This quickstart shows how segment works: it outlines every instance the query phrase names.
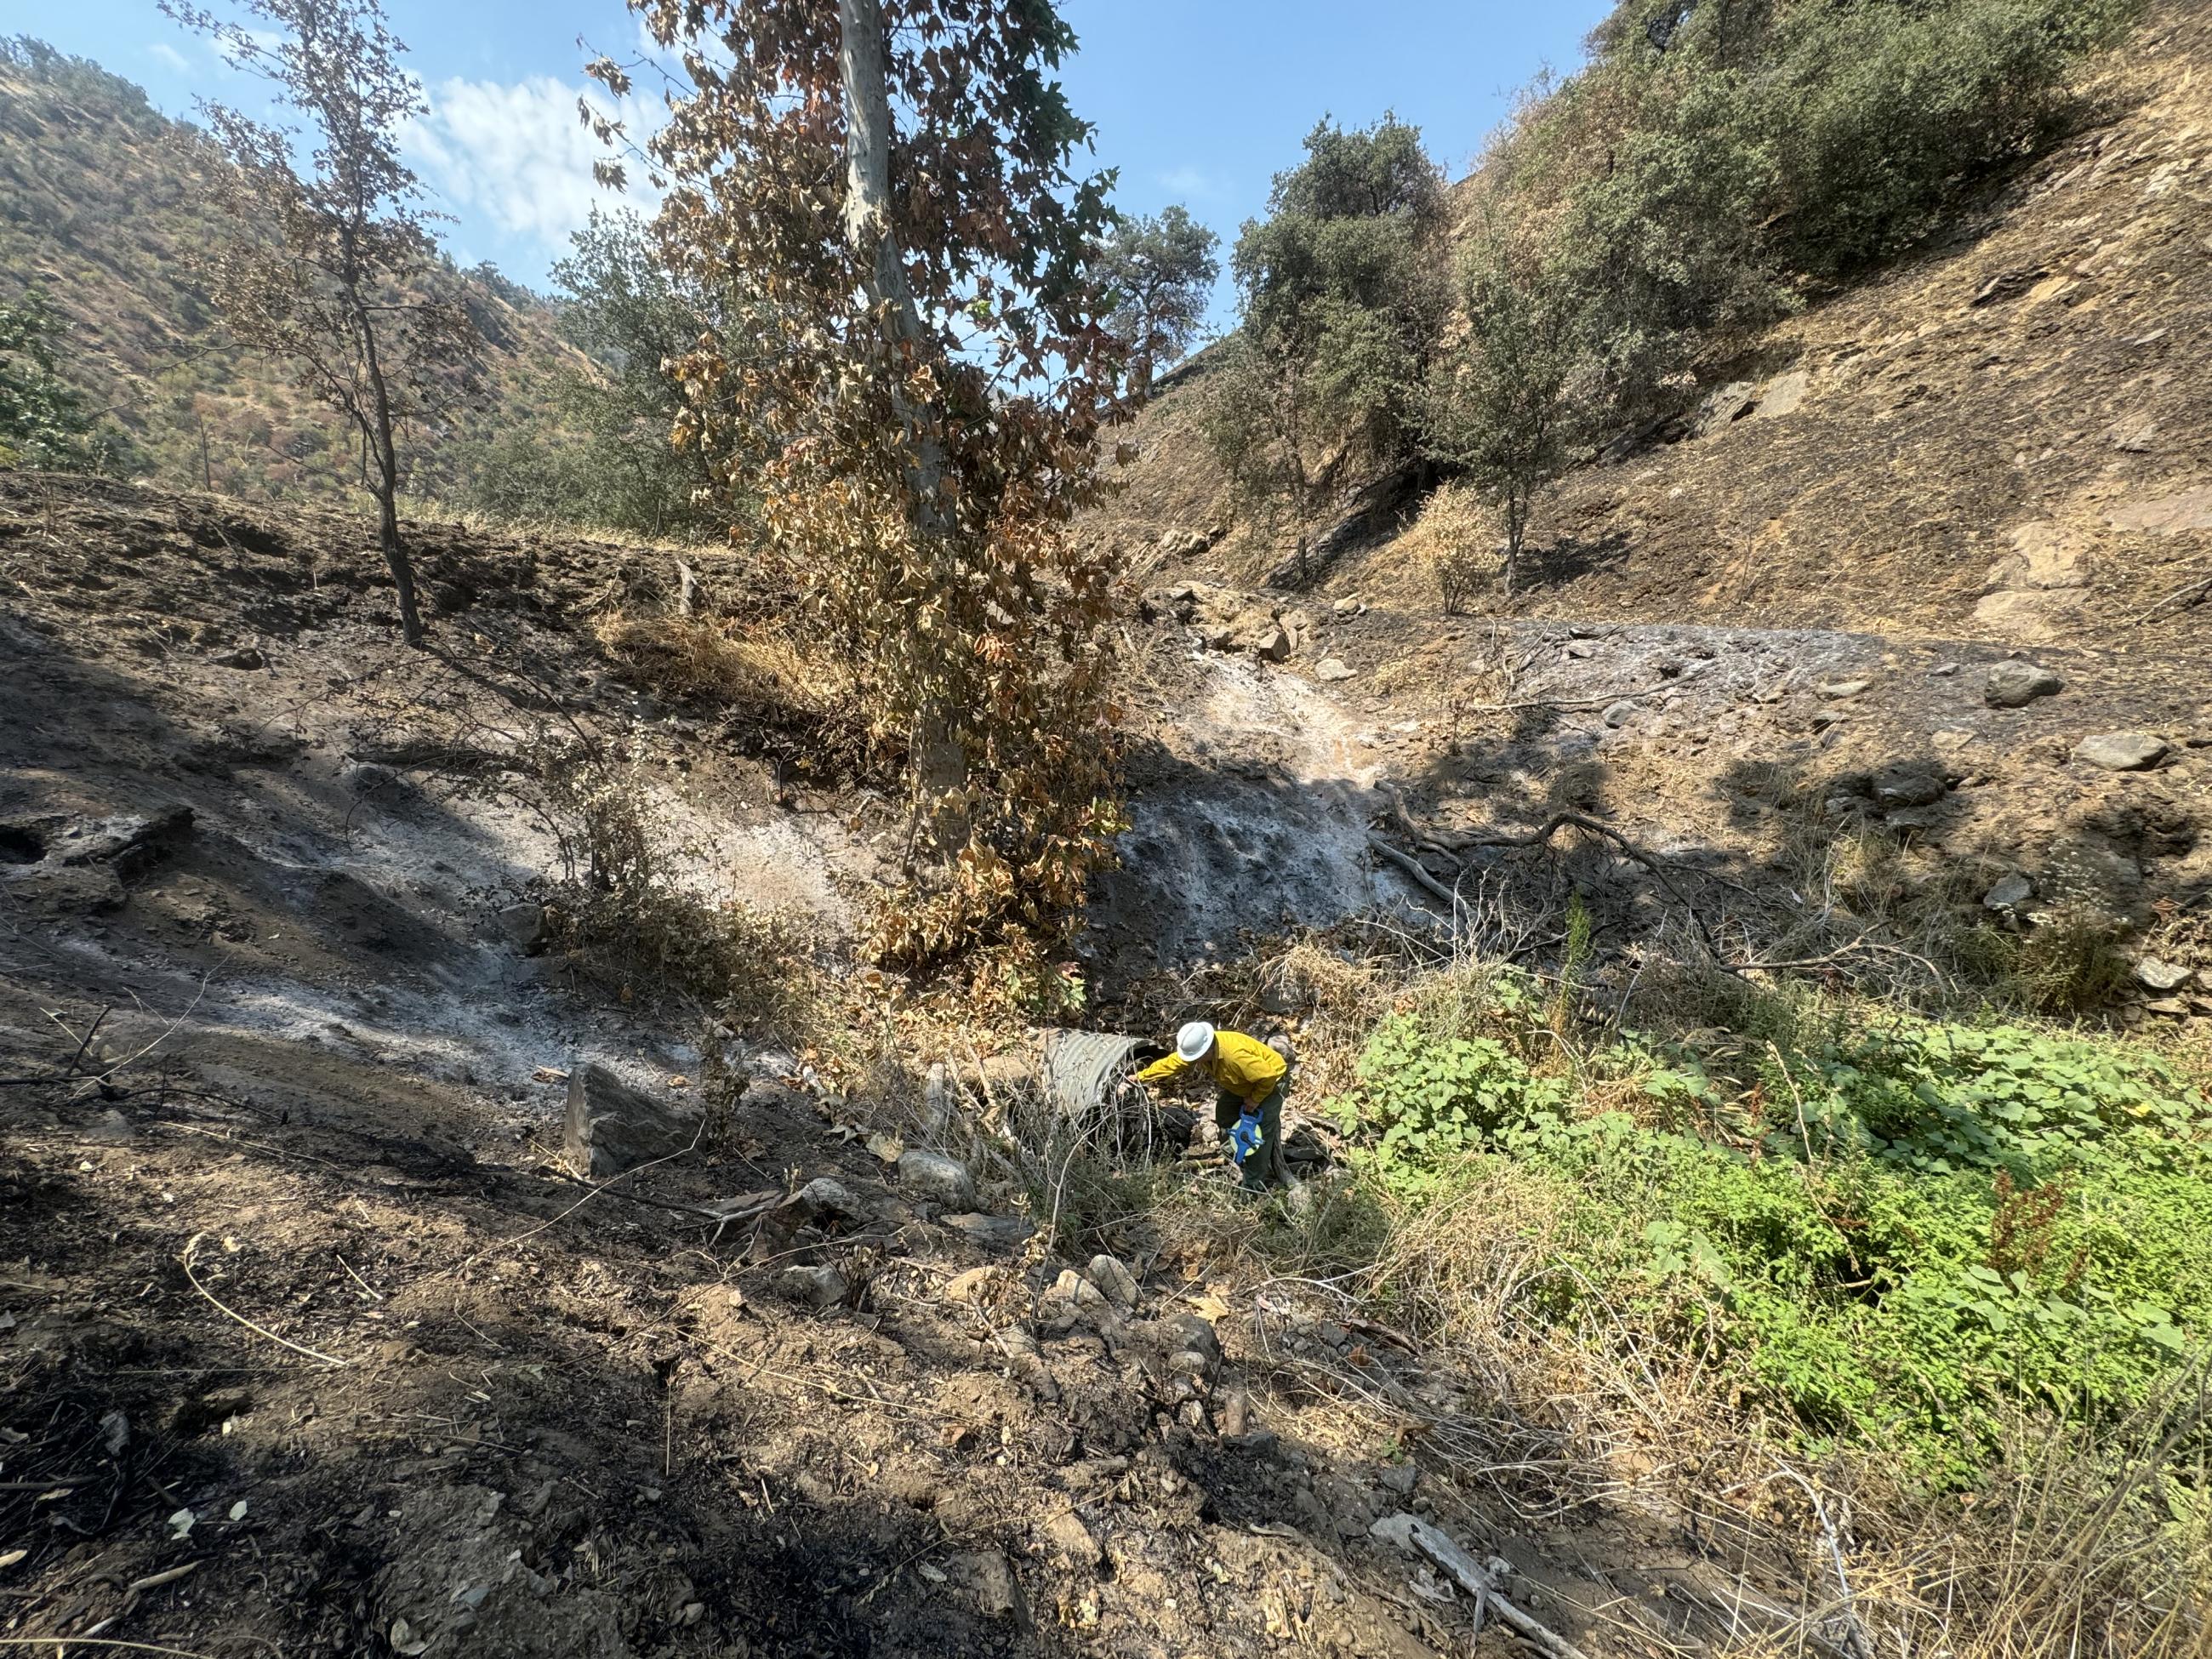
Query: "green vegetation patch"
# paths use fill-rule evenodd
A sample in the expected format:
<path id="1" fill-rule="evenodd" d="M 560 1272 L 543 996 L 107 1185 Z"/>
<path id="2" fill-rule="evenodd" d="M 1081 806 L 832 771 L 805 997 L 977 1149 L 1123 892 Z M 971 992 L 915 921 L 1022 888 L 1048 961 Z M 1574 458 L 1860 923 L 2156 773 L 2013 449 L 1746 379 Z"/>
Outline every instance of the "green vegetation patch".
<path id="1" fill-rule="evenodd" d="M 1832 1019 L 1814 1036 L 1758 1045 L 1713 1031 L 1667 1044 L 1625 1036 L 1572 1061 L 1541 1024 L 1534 984 L 1510 972 L 1459 1022 L 1400 1014 L 1379 1028 L 1360 1060 L 1358 1088 L 1331 1108 L 1360 1146 L 1362 1172 L 1399 1204 L 1425 1208 L 1479 1182 L 1525 1183 L 1562 1218 L 1557 1261 L 1523 1298 L 1529 1313 L 1566 1322 L 1600 1300 L 1644 1336 L 1703 1357 L 1746 1395 L 1785 1411 L 1802 1439 L 1899 1449 L 1914 1477 L 1939 1484 L 1970 1480 L 1997 1449 L 2003 1423 L 2023 1407 L 2091 1422 L 2135 1407 L 2202 1354 L 2212 1328 L 2212 1103 L 2165 1060 L 2123 1044 L 2018 1026 L 1893 1019 L 1875 1030 Z"/>

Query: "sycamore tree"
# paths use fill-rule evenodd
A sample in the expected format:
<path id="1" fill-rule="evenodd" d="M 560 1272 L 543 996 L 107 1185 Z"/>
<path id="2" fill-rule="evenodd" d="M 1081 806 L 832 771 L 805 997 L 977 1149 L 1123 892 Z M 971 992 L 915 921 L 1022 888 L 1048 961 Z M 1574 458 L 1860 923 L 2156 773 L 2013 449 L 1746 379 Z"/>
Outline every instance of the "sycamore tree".
<path id="1" fill-rule="evenodd" d="M 1104 624 L 1117 610 L 1114 555 L 1068 535 L 1070 517 L 1097 494 L 1127 404 L 1126 343 L 1104 326 L 1090 256 L 1111 224 L 1107 176 L 1081 176 L 1074 165 L 1090 135 L 1052 75 L 1075 40 L 1048 0 L 632 0 L 662 51 L 680 54 L 690 81 L 647 150 L 668 192 L 656 224 L 663 256 L 684 281 L 728 290 L 757 319 L 741 338 L 704 341 L 675 366 L 688 398 L 677 432 L 759 499 L 763 538 L 804 592 L 824 641 L 845 653 L 884 751 L 902 760 L 911 787 L 910 893 L 889 908 L 878 941 L 886 960 L 919 965 L 972 945 L 1048 941 L 1108 854 L 1115 830 Z M 605 59 L 592 72 L 621 96 L 629 76 Z"/>
<path id="2" fill-rule="evenodd" d="M 400 443 L 407 428 L 438 422 L 481 395 L 483 340 L 463 304 L 444 294 L 453 279 L 441 259 L 417 177 L 399 156 L 402 128 L 428 108 L 418 82 L 400 65 L 405 46 L 390 31 L 376 0 L 243 0 L 242 13 L 263 27 L 220 18 L 178 0 L 161 0 L 167 15 L 214 40 L 233 66 L 264 80 L 276 105 L 304 118 L 304 127 L 258 121 L 227 105 L 201 105 L 231 166 L 215 180 L 216 201 L 240 229 L 209 255 L 213 301 L 235 339 L 289 362 L 301 386 L 338 410 L 363 446 L 363 475 L 380 510 L 380 544 L 395 585 L 404 637 L 413 646 L 425 637 L 410 561 L 400 534 L 396 501 L 404 477 Z"/>
<path id="3" fill-rule="evenodd" d="M 1177 204 L 1155 216 L 1122 216 L 1097 253 L 1095 275 L 1111 308 L 1106 325 L 1125 342 L 1132 355 L 1133 380 L 1139 387 L 1149 389 L 1156 371 L 1181 361 L 1198 337 L 1212 287 L 1220 274 L 1216 233 L 1192 219 L 1186 209 Z"/>

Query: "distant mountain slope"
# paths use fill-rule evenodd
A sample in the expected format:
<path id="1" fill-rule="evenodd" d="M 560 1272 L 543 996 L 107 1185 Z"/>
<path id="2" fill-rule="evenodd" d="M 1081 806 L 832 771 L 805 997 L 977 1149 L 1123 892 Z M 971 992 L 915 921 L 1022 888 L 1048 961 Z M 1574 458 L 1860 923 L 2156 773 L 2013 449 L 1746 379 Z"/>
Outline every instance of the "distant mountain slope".
<path id="1" fill-rule="evenodd" d="M 201 176 L 219 160 L 198 129 L 162 115 L 137 87 L 89 62 L 21 40 L 0 45 L 0 300 L 39 287 L 73 325 L 68 371 L 133 441 L 136 467 L 163 480 L 247 495 L 320 495 L 343 491 L 359 467 L 353 441 L 332 414 L 291 384 L 282 363 L 228 345 L 191 271 L 191 257 L 228 228 L 197 194 Z M 545 370 L 578 356 L 556 336 L 550 306 L 487 268 L 463 277 L 471 310 L 488 339 L 497 417 L 512 421 L 533 409 Z M 434 440 L 416 446 L 416 493 L 434 493 L 449 482 L 453 456 Z"/>
<path id="2" fill-rule="evenodd" d="M 2110 118 L 2050 155 L 1983 210 L 1868 285 L 1845 292 L 1768 332 L 1741 361 L 1703 370 L 1702 402 L 1662 438 L 1620 447 L 1574 472 L 1540 505 L 1532 534 L 1540 568 L 1511 609 L 1528 614 L 1857 628 L 2024 643 L 2088 635 L 2107 642 L 2194 635 L 2200 625 L 2183 602 L 2201 579 L 2212 594 L 2212 13 L 2179 0 L 2160 5 L 2112 64 L 2104 100 Z M 1249 580 L 1279 555 L 1236 523 L 1200 430 L 1209 382 L 1202 359 L 1139 424 L 1142 458 L 1097 530 L 1167 565 Z M 1413 610 L 1433 605 L 1425 574 L 1401 544 L 1389 542 L 1339 562 L 1327 585 Z M 1194 530 L 1211 550 L 1188 553 Z"/>

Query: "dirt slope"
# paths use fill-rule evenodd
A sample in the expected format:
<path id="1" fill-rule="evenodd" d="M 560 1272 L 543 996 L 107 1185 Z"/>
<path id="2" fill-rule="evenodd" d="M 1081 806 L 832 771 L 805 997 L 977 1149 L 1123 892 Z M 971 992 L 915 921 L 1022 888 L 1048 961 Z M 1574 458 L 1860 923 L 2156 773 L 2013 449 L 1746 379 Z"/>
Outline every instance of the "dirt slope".
<path id="1" fill-rule="evenodd" d="M 2126 648 L 2193 640 L 2198 623 L 2178 601 L 2141 626 L 2136 620 L 2212 574 L 2212 18 L 2197 4 L 2165 4 L 2128 48 L 2097 95 L 2108 117 L 2044 160 L 1944 241 L 1772 331 L 1744 362 L 1707 368 L 1705 400 L 1661 438 L 1622 445 L 1573 474 L 1538 514 L 1536 582 L 1511 608 L 1522 615 L 1811 627 L 2033 645 L 2056 641 Z M 1202 359 L 1144 420 L 1144 455 L 1100 530 L 1165 570 L 1249 581 L 1279 555 L 1237 531 L 1199 434 L 1207 383 Z M 1407 611 L 1432 603 L 1424 575 L 1392 544 L 1340 564 L 1326 587 Z"/>

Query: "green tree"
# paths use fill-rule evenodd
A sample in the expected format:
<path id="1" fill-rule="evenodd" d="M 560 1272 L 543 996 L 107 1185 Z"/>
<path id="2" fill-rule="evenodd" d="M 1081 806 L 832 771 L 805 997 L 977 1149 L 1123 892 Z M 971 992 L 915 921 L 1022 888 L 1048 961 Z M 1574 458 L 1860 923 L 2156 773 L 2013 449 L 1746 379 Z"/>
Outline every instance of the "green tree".
<path id="1" fill-rule="evenodd" d="M 67 324 L 35 289 L 14 305 L 0 305 L 0 465 L 33 467 L 60 471 L 94 471 L 107 456 L 106 449 L 94 436 L 95 421 L 84 409 L 82 396 L 59 374 L 60 349 Z"/>
<path id="2" fill-rule="evenodd" d="M 1097 499 L 1115 428 L 1127 419 L 1124 345 L 1103 327 L 1090 256 L 1110 226 L 1107 177 L 1079 177 L 1071 163 L 1090 135 L 1053 76 L 1075 38 L 1047 0 L 644 0 L 639 9 L 661 47 L 712 42 L 684 56 L 694 84 L 651 141 L 651 159 L 672 184 L 657 228 L 672 270 L 749 308 L 744 337 L 705 341 L 682 360 L 682 441 L 702 444 L 732 486 L 760 489 L 763 532 L 854 668 L 878 738 L 903 755 L 913 800 L 912 866 L 923 891 L 884 915 L 878 945 L 889 959 L 922 963 L 961 946 L 1027 930 L 1047 935 L 1079 904 L 1118 821 L 1109 774 L 1106 623 L 1115 613 L 1114 555 L 1065 533 L 1075 511 Z M 592 71 L 621 94 L 629 78 L 605 61 Z"/>
<path id="3" fill-rule="evenodd" d="M 1185 355 L 1198 335 L 1214 283 L 1219 276 L 1216 234 L 1193 220 L 1183 207 L 1176 204 L 1156 216 L 1122 217 L 1098 252 L 1095 274 L 1112 307 L 1106 324 L 1130 349 L 1133 379 L 1139 388 L 1149 388 L 1157 368 L 1173 365 Z"/>
<path id="4" fill-rule="evenodd" d="M 356 430 L 365 450 L 364 481 L 380 507 L 380 543 L 394 581 L 406 641 L 419 646 L 424 632 L 396 507 L 404 477 L 399 435 L 410 423 L 434 424 L 475 401 L 482 386 L 482 337 L 464 305 L 443 294 L 448 285 L 416 176 L 399 158 L 400 132 L 428 108 L 418 82 L 399 63 L 405 48 L 386 25 L 377 0 L 244 0 L 244 13 L 270 27 L 258 30 L 173 0 L 161 0 L 165 13 L 216 40 L 233 65 L 266 81 L 277 104 L 305 115 L 310 129 L 303 166 L 292 129 L 257 121 L 225 105 L 201 106 L 232 166 L 216 178 L 216 199 L 240 229 L 210 259 L 213 300 L 237 340 L 289 361 L 301 385 L 337 409 Z"/>
<path id="5" fill-rule="evenodd" d="M 1515 591 L 1534 500 L 1567 468 L 1577 422 L 1572 388 L 1589 366 L 1577 328 L 1583 318 L 1557 252 L 1529 230 L 1492 217 L 1480 224 L 1462 256 L 1462 300 L 1468 326 L 1461 347 L 1440 359 L 1431 378 L 1426 447 L 1434 457 L 1461 473 L 1498 514 L 1504 538 L 1502 586 L 1509 599 Z"/>
<path id="6" fill-rule="evenodd" d="M 1276 177 L 1267 219 L 1245 224 L 1232 255 L 1241 317 L 1209 421 L 1212 442 L 1240 497 L 1265 520 L 1288 516 L 1303 575 L 1317 516 L 1351 473 L 1392 467 L 1413 453 L 1419 427 L 1423 383 L 1449 303 L 1443 256 L 1444 204 L 1441 174 L 1421 148 L 1418 130 L 1388 117 L 1370 128 L 1349 132 L 1323 119 L 1305 140 L 1306 162 Z"/>

